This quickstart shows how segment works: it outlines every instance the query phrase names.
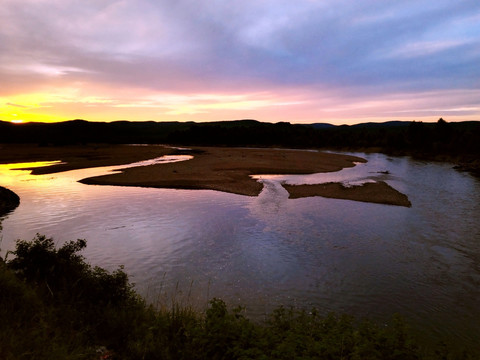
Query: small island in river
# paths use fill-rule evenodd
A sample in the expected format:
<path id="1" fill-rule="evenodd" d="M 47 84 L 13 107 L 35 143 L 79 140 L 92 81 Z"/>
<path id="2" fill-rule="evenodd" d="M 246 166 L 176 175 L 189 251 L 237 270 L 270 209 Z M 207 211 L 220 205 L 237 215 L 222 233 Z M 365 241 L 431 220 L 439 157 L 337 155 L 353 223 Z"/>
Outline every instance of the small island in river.
<path id="1" fill-rule="evenodd" d="M 289 194 L 289 198 L 293 199 L 314 196 L 320 196 L 330 198 L 343 199 L 366 202 L 377 203 L 410 207 L 411 203 L 406 195 L 401 193 L 382 181 L 371 183 L 365 183 L 361 185 L 346 186 L 340 183 L 309 184 L 299 185 L 291 185 L 287 184 L 283 185 Z"/>
<path id="2" fill-rule="evenodd" d="M 10 162 L 52 160 L 62 160 L 61 164 L 33 169 L 32 174 L 44 174 L 82 168 L 115 165 L 120 165 L 165 155 L 180 154 L 193 154 L 194 158 L 186 161 L 128 168 L 111 174 L 88 178 L 80 181 L 86 184 L 151 187 L 183 189 L 201 189 L 214 190 L 249 196 L 257 196 L 262 190 L 263 184 L 252 178 L 251 175 L 266 174 L 308 174 L 338 171 L 347 167 L 352 167 L 359 162 L 366 162 L 361 158 L 348 155 L 302 150 L 263 148 L 199 147 L 191 149 L 178 149 L 160 146 L 141 146 L 113 145 L 50 147 L 18 146 L 18 150 L 13 149 L 14 145 L 4 145 L 10 149 L 0 156 L 0 162 Z M 403 206 L 410 206 L 408 198 L 383 182 L 347 188 L 339 183 L 312 185 L 284 185 L 291 198 L 318 196 Z"/>

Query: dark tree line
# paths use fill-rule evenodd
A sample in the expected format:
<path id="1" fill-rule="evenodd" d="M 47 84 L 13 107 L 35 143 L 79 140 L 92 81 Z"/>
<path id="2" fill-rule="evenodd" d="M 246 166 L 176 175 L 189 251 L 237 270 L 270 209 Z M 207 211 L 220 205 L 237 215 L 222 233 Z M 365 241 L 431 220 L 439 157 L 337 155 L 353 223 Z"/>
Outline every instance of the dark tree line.
<path id="1" fill-rule="evenodd" d="M 97 143 L 156 143 L 188 145 L 281 147 L 349 149 L 377 148 L 381 151 L 398 154 L 405 153 L 440 155 L 442 154 L 472 156 L 480 154 L 480 121 L 475 121 L 450 123 L 440 118 L 436 123 L 410 122 L 393 121 L 384 123 L 367 123 L 349 126 L 335 126 L 327 124 L 315 124 L 303 125 L 284 122 L 276 123 L 265 123 L 252 120 L 244 120 L 202 123 L 188 122 L 136 122 L 118 121 L 109 123 L 78 120 L 56 123 L 41 123 L 13 124 L 0 121 L 0 143 L 37 143 L 41 145 L 59 145 Z"/>

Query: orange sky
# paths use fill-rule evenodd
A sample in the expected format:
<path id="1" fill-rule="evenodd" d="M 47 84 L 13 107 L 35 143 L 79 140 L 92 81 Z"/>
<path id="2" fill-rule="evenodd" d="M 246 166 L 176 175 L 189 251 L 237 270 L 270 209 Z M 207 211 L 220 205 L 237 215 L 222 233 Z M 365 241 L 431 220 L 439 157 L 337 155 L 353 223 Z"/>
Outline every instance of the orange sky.
<path id="1" fill-rule="evenodd" d="M 267 92 L 234 94 L 208 93 L 180 94 L 141 94 L 136 97 L 125 98 L 121 93 L 118 97 L 101 94 L 97 96 L 77 96 L 75 88 L 62 91 L 26 94 L 0 98 L 1 103 L 0 118 L 5 121 L 20 122 L 40 121 L 45 122 L 56 122 L 80 118 L 92 121 L 138 120 L 173 121 L 209 121 L 243 119 L 255 119 L 268 122 L 287 121 L 298 123 L 329 122 L 336 124 L 351 124 L 360 122 L 398 120 L 436 121 L 441 116 L 450 121 L 480 119 L 475 113 L 476 108 L 459 108 L 455 106 L 455 97 L 464 97 L 468 95 L 480 98 L 480 93 L 473 91 L 469 95 L 463 92 L 433 92 L 411 95 L 406 94 L 396 95 L 386 95 L 375 100 L 368 98 L 349 99 L 348 104 L 343 98 L 327 94 L 318 98 L 318 93 L 298 92 Z M 446 104 L 428 109 L 423 104 Z M 107 93 L 116 96 L 115 88 Z"/>

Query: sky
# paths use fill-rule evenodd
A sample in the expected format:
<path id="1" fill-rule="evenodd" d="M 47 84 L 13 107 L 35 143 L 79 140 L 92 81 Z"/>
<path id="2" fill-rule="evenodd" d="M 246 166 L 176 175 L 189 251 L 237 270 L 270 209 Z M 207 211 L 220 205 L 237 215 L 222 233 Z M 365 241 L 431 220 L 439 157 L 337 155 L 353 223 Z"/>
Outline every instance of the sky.
<path id="1" fill-rule="evenodd" d="M 442 116 L 446 121 L 480 120 L 480 0 L 361 0 L 8 0 L 0 0 L 0 120 L 17 122 L 38 121 L 46 122 L 79 119 L 94 121 L 130 120 L 135 121 L 208 121 L 248 119 L 270 122 L 354 124 L 362 122 L 398 120 L 435 121 Z"/>

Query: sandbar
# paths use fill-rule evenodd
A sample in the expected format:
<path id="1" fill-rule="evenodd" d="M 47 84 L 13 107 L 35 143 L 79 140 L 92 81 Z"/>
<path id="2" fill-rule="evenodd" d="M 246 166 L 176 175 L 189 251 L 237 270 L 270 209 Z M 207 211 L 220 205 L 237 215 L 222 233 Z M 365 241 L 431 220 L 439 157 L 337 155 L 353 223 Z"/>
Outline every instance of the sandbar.
<path id="1" fill-rule="evenodd" d="M 236 148 L 203 147 L 191 149 L 195 152 L 194 158 L 183 162 L 170 163 L 124 169 L 119 173 L 84 179 L 80 181 L 86 184 L 132 186 L 186 189 L 195 189 L 214 190 L 249 196 L 257 196 L 261 191 L 264 185 L 249 176 L 257 174 L 309 174 L 321 172 L 339 171 L 343 168 L 355 166 L 355 162 L 365 162 L 365 160 L 354 156 L 313 151 L 263 148 Z"/>
<path id="2" fill-rule="evenodd" d="M 301 185 L 295 185 L 283 184 L 284 188 L 289 192 L 289 198 L 294 199 L 315 196 L 320 196 L 328 198 L 344 199 L 365 202 L 411 207 L 411 203 L 406 195 L 401 193 L 382 181 L 371 183 L 366 183 L 361 185 L 349 186 L 347 187 L 340 183 L 333 183 Z"/>

